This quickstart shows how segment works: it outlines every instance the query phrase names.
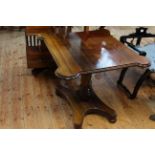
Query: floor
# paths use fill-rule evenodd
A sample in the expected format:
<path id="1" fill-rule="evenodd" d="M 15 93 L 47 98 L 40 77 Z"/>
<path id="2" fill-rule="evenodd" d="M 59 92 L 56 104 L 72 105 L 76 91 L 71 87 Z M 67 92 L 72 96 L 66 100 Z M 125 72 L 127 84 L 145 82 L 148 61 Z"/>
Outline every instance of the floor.
<path id="1" fill-rule="evenodd" d="M 48 71 L 42 73 L 37 76 L 33 76 L 30 69 L 27 69 L 26 54 L 24 32 L 22 31 L 8 31 L 0 31 L 0 128 L 73 128 L 72 117 L 72 112 L 66 101 L 60 98 L 55 95 L 55 87 L 54 83 L 55 79 L 50 75 Z M 132 100 L 128 99 L 121 90 L 118 89 L 116 84 L 120 71 L 112 71 L 107 73 L 102 73 L 94 75 L 93 80 L 93 86 L 97 93 L 100 98 L 106 103 L 114 109 L 115 109 L 118 115 L 117 122 L 113 124 L 109 123 L 105 118 L 95 115 L 90 115 L 86 117 L 83 124 L 83 128 L 155 128 L 155 122 L 149 120 L 149 115 L 155 112 L 155 86 L 153 87 L 149 82 L 145 82 L 142 87 L 136 99 Z M 127 34 L 133 31 L 135 27 L 107 27 L 111 30 L 111 34 L 118 38 L 123 34 Z M 136 79 L 142 71 L 141 69 L 133 68 L 128 74 L 125 82 L 132 87 Z M 155 27 L 150 27 L 150 32 L 155 32 Z M 133 76 L 129 76 L 130 73 Z"/>

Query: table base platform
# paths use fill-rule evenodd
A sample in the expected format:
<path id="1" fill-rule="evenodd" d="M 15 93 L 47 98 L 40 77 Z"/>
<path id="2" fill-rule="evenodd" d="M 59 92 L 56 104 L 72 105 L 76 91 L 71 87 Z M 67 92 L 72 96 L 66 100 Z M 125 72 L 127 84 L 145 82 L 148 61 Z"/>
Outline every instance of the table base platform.
<path id="1" fill-rule="evenodd" d="M 83 121 L 85 117 L 86 116 L 90 114 L 95 114 L 103 116 L 107 118 L 109 122 L 114 123 L 116 122 L 116 117 L 117 117 L 116 113 L 113 109 L 109 107 L 100 100 L 95 93 L 92 88 L 90 84 L 88 87 L 80 87 L 79 90 L 74 91 L 68 88 L 65 88 L 61 86 L 57 86 L 56 90 L 56 94 L 67 101 L 71 107 L 73 112 L 73 118 L 74 128 L 78 129 L 82 128 Z"/>

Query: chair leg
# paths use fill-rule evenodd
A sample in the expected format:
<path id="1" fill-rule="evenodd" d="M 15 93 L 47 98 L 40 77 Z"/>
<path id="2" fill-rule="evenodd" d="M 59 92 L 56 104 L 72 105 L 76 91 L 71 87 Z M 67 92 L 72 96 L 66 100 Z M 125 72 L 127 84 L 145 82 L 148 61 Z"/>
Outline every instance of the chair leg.
<path id="1" fill-rule="evenodd" d="M 123 82 L 125 75 L 128 69 L 129 68 L 125 68 L 123 69 L 122 69 L 119 79 L 117 82 L 119 84 Z"/>
<path id="2" fill-rule="evenodd" d="M 146 70 L 140 77 L 135 86 L 133 90 L 133 92 L 130 92 L 129 90 L 123 83 L 124 78 L 128 68 L 124 68 L 121 72 L 119 79 L 117 82 L 118 86 L 124 90 L 124 91 L 130 99 L 134 99 L 136 97 L 141 86 L 144 81 L 150 74 L 151 73 L 149 69 Z"/>
<path id="3" fill-rule="evenodd" d="M 139 90 L 141 86 L 146 79 L 150 74 L 151 73 L 149 69 L 147 69 L 142 75 L 139 79 L 136 85 L 132 94 L 131 98 L 135 98 L 136 97 Z"/>
<path id="4" fill-rule="evenodd" d="M 131 94 L 127 87 L 123 84 L 123 81 L 126 73 L 128 69 L 129 68 L 126 68 L 122 69 L 122 70 L 120 74 L 119 81 L 118 79 L 117 84 L 122 90 L 123 88 L 123 90 L 127 95 L 129 98 Z"/>
<path id="5" fill-rule="evenodd" d="M 155 121 L 155 114 L 151 114 L 153 115 L 150 115 L 149 119 L 153 121 Z"/>

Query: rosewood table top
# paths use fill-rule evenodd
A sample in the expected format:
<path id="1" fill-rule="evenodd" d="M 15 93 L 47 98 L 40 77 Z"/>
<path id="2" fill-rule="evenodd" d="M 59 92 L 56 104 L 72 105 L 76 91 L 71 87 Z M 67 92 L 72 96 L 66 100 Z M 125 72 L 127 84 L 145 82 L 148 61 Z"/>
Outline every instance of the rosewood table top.
<path id="1" fill-rule="evenodd" d="M 149 61 L 145 58 L 133 52 L 128 48 L 108 33 L 107 30 L 98 30 L 96 31 L 91 31 L 87 34 L 83 33 L 70 33 L 67 37 L 66 41 L 59 38 L 54 34 L 52 32 L 40 33 L 41 37 L 43 37 L 45 43 L 58 66 L 57 70 L 56 71 L 56 75 L 62 78 L 66 79 L 75 78 L 82 74 L 94 73 L 113 70 L 122 68 L 127 67 L 131 67 L 136 66 L 141 67 L 145 67 L 149 66 Z"/>

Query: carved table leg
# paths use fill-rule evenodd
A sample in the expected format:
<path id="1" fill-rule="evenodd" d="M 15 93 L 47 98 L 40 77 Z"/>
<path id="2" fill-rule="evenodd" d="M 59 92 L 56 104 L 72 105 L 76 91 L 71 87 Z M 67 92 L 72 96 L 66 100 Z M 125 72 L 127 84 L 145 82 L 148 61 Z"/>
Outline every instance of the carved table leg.
<path id="1" fill-rule="evenodd" d="M 99 99 L 95 93 L 92 88 L 91 81 L 91 74 L 87 75 L 82 75 L 81 79 L 81 83 L 80 88 L 76 91 L 71 90 L 69 89 L 63 88 L 59 86 L 56 91 L 56 94 L 64 98 L 68 101 L 71 106 L 73 111 L 73 115 L 74 127 L 77 128 L 81 128 L 83 121 L 85 116 L 89 114 L 96 114 L 101 115 L 105 117 L 112 123 L 116 122 L 116 115 L 115 111 L 106 105 Z"/>

